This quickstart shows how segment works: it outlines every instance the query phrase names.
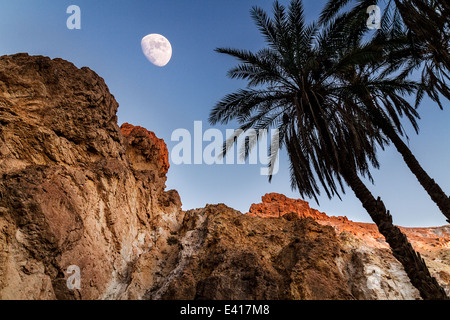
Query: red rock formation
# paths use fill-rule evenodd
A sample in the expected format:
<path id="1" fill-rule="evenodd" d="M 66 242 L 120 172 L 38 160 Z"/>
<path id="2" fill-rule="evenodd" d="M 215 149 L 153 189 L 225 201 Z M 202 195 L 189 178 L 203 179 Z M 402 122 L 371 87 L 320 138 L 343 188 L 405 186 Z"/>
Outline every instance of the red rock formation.
<path id="1" fill-rule="evenodd" d="M 327 218 L 326 214 L 322 213 L 317 210 L 313 209 L 309 207 L 309 203 L 300 199 L 291 199 L 282 194 L 274 193 L 270 193 L 262 196 L 262 203 L 256 204 L 252 204 L 250 209 L 248 215 L 261 217 L 266 218 L 276 218 L 284 216 L 285 214 L 292 213 L 296 214 L 300 218 L 304 218 L 309 217 L 315 220 L 323 220 Z"/>
<path id="2" fill-rule="evenodd" d="M 370 242 L 373 246 L 389 248 L 383 236 L 379 233 L 376 224 L 354 222 L 345 217 L 337 217 L 329 216 L 315 209 L 310 208 L 309 203 L 300 199 L 292 199 L 280 194 L 274 193 L 270 193 L 262 196 L 262 202 L 258 204 L 252 204 L 247 215 L 265 218 L 272 218 L 285 217 L 290 220 L 293 213 L 299 218 L 304 218 L 309 217 L 324 225 L 330 225 L 339 233 L 346 232 L 366 241 Z M 427 249 L 434 248 L 445 248 L 450 247 L 450 228 L 445 227 L 431 228 L 408 228 L 400 227 L 403 232 L 407 235 L 413 245 L 419 248 L 423 248 Z"/>
<path id="3" fill-rule="evenodd" d="M 170 168 L 169 159 L 169 155 L 166 143 L 161 139 L 157 138 L 154 132 L 149 131 L 142 127 L 124 123 L 120 128 L 122 133 L 126 139 L 128 144 L 131 148 L 127 149 L 127 154 L 128 158 L 132 163 L 134 167 L 138 167 L 142 170 L 150 163 L 156 161 L 157 166 L 156 170 L 165 176 Z M 131 151 L 139 151 L 138 155 Z M 139 156 L 144 157 L 138 161 Z M 153 168 L 147 168 L 150 170 Z"/>

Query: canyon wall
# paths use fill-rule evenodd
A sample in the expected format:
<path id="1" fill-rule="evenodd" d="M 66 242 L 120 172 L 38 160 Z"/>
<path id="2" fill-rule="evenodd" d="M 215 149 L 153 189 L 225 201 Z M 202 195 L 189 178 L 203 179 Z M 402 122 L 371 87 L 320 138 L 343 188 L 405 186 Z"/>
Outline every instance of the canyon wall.
<path id="1" fill-rule="evenodd" d="M 132 268 L 142 254 L 162 250 L 167 245 L 166 238 L 179 227 L 181 216 L 181 201 L 176 191 L 165 191 L 166 174 L 169 167 L 166 144 L 147 130 L 126 124 L 119 128 L 116 115 L 118 105 L 102 78 L 87 68 L 78 69 L 72 64 L 63 60 L 19 55 L 0 57 L 0 231 L 0 298 L 6 299 L 115 299 L 120 297 L 127 288 Z M 77 265 L 81 271 L 81 290 L 69 290 L 67 284 L 67 267 Z"/>
<path id="2" fill-rule="evenodd" d="M 166 175 L 170 167 L 167 146 L 153 132 L 129 124 L 117 125 L 118 104 L 101 77 L 88 68 L 79 68 L 64 60 L 24 54 L 0 57 L 0 299 L 419 299 L 418 292 L 410 283 L 401 265 L 396 261 L 375 225 L 353 222 L 344 217 L 332 217 L 313 209 L 305 201 L 290 199 L 280 194 L 267 194 L 245 214 L 221 204 L 185 212 L 181 208 L 181 199 L 176 190 L 165 190 Z M 450 226 L 435 228 L 402 228 L 415 248 L 422 254 L 432 273 L 450 294 Z M 72 275 L 67 269 L 76 265 L 80 271 L 80 288 L 69 287 L 67 281 Z"/>

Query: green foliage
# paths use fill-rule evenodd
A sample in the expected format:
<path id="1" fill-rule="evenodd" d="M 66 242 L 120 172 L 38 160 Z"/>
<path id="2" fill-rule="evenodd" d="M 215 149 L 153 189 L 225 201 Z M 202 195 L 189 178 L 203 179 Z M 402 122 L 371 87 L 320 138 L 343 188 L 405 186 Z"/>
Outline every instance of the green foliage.
<path id="1" fill-rule="evenodd" d="M 261 8 L 254 7 L 251 12 L 252 17 L 267 43 L 267 47 L 255 53 L 249 51 L 229 48 L 217 48 L 217 52 L 235 57 L 240 63 L 228 72 L 229 78 L 247 81 L 247 88 L 226 95 L 211 111 L 209 120 L 212 124 L 238 121 L 242 130 L 279 128 L 280 146 L 286 148 L 290 159 L 291 185 L 293 189 L 298 189 L 302 196 L 318 198 L 321 186 L 329 198 L 344 192 L 341 176 L 342 166 L 350 167 L 371 179 L 370 166 L 378 167 L 376 146 L 383 148 L 388 143 L 379 125 L 392 126 L 402 133 L 399 116 L 406 115 L 414 126 L 417 114 L 402 96 L 416 90 L 416 83 L 399 78 L 380 78 L 372 71 L 383 66 L 384 50 L 375 43 L 362 42 L 362 34 L 349 44 L 347 19 L 342 18 L 336 19 L 320 27 L 318 23 L 305 24 L 305 20 L 302 1 L 293 0 L 287 9 L 276 0 L 273 9 L 273 17 L 269 17 Z"/>
<path id="2" fill-rule="evenodd" d="M 395 72 L 399 73 L 401 78 L 409 77 L 416 71 L 420 76 L 420 87 L 416 95 L 416 107 L 418 106 L 426 93 L 442 110 L 443 106 L 440 95 L 450 100 L 450 91 L 448 86 L 450 65 L 450 5 L 448 1 L 438 0 L 391 0 L 384 2 L 377 0 L 364 1 L 336 0 L 330 0 L 321 13 L 320 22 L 325 25 L 339 17 L 345 17 L 349 41 L 363 34 L 371 32 L 364 26 L 367 19 L 366 9 L 369 5 L 385 3 L 384 13 L 381 22 L 381 29 L 372 36 L 372 40 L 384 49 L 385 74 Z M 342 13 L 342 9 L 350 3 L 354 3 L 353 7 Z"/>

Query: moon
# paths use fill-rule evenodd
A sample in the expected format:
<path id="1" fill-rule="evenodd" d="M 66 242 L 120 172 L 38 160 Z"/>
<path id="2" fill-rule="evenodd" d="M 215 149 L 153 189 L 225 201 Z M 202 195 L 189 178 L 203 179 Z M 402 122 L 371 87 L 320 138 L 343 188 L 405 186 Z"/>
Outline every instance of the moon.
<path id="1" fill-rule="evenodd" d="M 141 44 L 142 50 L 144 54 L 151 63 L 159 67 L 163 67 L 168 64 L 171 59 L 172 55 L 172 47 L 169 41 L 163 36 L 159 34 L 150 34 L 141 39 Z"/>

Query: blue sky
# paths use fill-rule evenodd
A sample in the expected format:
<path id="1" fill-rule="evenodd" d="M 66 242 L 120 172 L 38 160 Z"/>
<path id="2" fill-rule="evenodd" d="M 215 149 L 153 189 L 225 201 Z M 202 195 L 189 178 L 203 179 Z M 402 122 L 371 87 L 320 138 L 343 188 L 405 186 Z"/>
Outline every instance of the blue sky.
<path id="1" fill-rule="evenodd" d="M 271 11 L 272 1 L 260 0 L 137 1 L 101 0 L 92 1 L 82 0 L 60 1 L 0 0 L 0 55 L 24 52 L 69 60 L 79 67 L 88 66 L 103 77 L 119 104 L 119 125 L 125 122 L 146 127 L 165 140 L 170 151 L 177 143 L 170 141 L 172 132 L 181 127 L 193 132 L 194 121 L 203 121 L 204 130 L 210 128 L 207 119 L 211 109 L 224 95 L 244 86 L 243 82 L 228 79 L 225 72 L 236 64 L 232 58 L 213 52 L 216 47 L 232 47 L 241 49 L 258 50 L 265 45 L 248 12 L 254 4 Z M 269 185 L 266 177 L 258 175 L 261 165 L 172 165 L 168 175 L 167 188 L 179 190 L 184 210 L 217 203 L 224 203 L 243 212 L 247 211 L 252 203 L 260 202 L 261 196 L 269 192 L 278 192 L 294 198 L 300 198 L 299 194 L 290 190 L 289 165 L 283 152 L 280 162 L 280 171 Z M 376 185 L 369 185 L 375 196 L 381 196 L 394 218 L 395 223 L 404 226 L 435 226 L 447 224 L 444 218 L 393 148 L 380 153 L 381 170 L 373 171 Z M 420 135 L 416 136 L 411 127 L 406 124 L 410 137 L 410 147 L 423 166 L 446 192 L 450 192 L 450 148 L 449 109 L 442 111 L 426 100 L 420 108 Z M 324 196 L 320 198 L 320 208 L 312 199 L 305 199 L 313 207 L 332 215 L 344 215 L 353 221 L 372 222 L 349 188 L 342 202 L 338 199 L 329 200 Z M 173 50 L 173 58 L 166 67 L 160 68 L 151 64 L 142 53 L 140 45 L 141 38 L 150 33 L 160 33 L 170 40 Z M 73 4 L 81 8 L 82 30 L 67 30 L 67 7 Z M 325 0 L 305 1 L 305 10 L 309 20 L 316 20 Z M 216 127 L 225 133 L 225 128 L 235 129 L 237 125 L 232 123 L 224 127 Z"/>

